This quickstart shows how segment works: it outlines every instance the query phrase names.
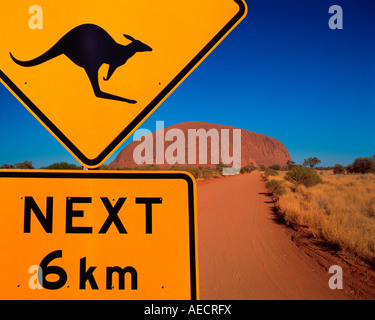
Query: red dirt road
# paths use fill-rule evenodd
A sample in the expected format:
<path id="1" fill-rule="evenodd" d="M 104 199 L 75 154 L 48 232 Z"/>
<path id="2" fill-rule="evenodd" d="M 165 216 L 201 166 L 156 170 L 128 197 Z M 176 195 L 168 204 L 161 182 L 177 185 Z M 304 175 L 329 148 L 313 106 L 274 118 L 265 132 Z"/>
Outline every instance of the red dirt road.
<path id="1" fill-rule="evenodd" d="M 283 225 L 279 224 L 273 211 L 272 199 L 267 195 L 268 191 L 259 173 L 255 172 L 251 174 L 240 175 L 211 182 L 198 184 L 198 242 L 200 290 L 200 299 L 324 299 L 351 299 L 341 290 L 331 290 L 328 285 L 328 280 L 332 275 L 327 272 L 313 259 L 307 255 L 292 242 Z"/>

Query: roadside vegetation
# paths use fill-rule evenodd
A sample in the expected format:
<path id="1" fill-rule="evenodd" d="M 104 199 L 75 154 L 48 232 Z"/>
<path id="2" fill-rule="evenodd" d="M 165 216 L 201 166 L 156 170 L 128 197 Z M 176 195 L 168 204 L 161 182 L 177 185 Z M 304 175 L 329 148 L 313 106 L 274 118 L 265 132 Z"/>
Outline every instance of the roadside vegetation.
<path id="1" fill-rule="evenodd" d="M 58 170 L 82 170 L 83 168 L 82 166 L 78 166 L 74 164 L 70 164 L 66 162 L 60 162 L 58 163 L 54 163 L 46 167 L 41 167 L 41 169 Z"/>
<path id="2" fill-rule="evenodd" d="M 118 170 L 134 170 L 155 171 L 159 170 L 178 171 L 183 171 L 188 172 L 193 175 L 196 180 L 206 180 L 219 178 L 223 176 L 222 171 L 223 173 L 223 168 L 230 167 L 223 164 L 224 163 L 220 163 L 213 167 L 189 166 L 188 165 L 184 166 L 179 165 L 168 168 L 160 168 L 154 164 L 148 165 L 143 165 L 138 167 L 134 169 L 127 168 L 115 169 Z M 240 174 L 249 173 L 257 169 L 257 168 L 252 165 L 248 165 L 240 169 Z M 101 170 L 116 170 L 106 165 L 100 167 Z"/>
<path id="3" fill-rule="evenodd" d="M 27 160 L 21 163 L 9 164 L 3 164 L 1 167 L 0 165 L 0 169 L 35 169 L 31 161 L 27 161 Z"/>
<path id="4" fill-rule="evenodd" d="M 346 167 L 336 164 L 332 170 L 315 169 L 311 167 L 294 165 L 286 172 L 279 171 L 279 175 L 273 176 L 263 174 L 267 182 L 267 187 L 274 195 L 278 212 L 285 219 L 286 223 L 296 227 L 307 226 L 316 238 L 322 238 L 337 248 L 341 254 L 352 257 L 357 257 L 375 266 L 375 158 L 358 158 L 350 165 Z"/>
<path id="5" fill-rule="evenodd" d="M 148 165 L 137 167 L 136 169 L 132 169 L 124 168 L 120 170 L 130 170 L 155 171 L 159 170 L 178 171 L 182 171 L 187 172 L 193 175 L 195 179 L 204 179 L 204 180 L 216 178 L 220 177 L 221 175 L 222 166 L 218 165 L 214 168 L 195 167 L 191 166 L 172 166 L 171 168 L 165 169 L 160 168 L 153 164 L 152 165 Z"/>
<path id="6" fill-rule="evenodd" d="M 218 178 L 223 176 L 223 168 L 230 167 L 223 164 L 224 163 L 220 163 L 213 167 L 189 166 L 188 165 L 184 166 L 181 165 L 173 166 L 169 168 L 161 168 L 154 164 L 146 165 L 142 165 L 136 168 L 125 168 L 115 169 L 107 165 L 103 165 L 98 168 L 100 170 L 119 170 L 128 171 L 132 170 L 143 171 L 157 171 L 161 170 L 176 171 L 183 171 L 188 172 L 193 175 L 195 179 L 200 180 L 206 180 Z M 83 170 L 83 166 L 78 166 L 74 164 L 70 164 L 66 162 L 58 162 L 45 167 L 41 167 L 40 169 L 55 170 Z M 22 163 L 16 163 L 11 165 L 7 164 L 0 165 L 0 169 L 35 169 L 31 161 L 25 161 Z M 250 173 L 258 169 L 252 164 L 251 165 L 247 165 L 241 168 L 239 173 L 243 174 Z M 281 166 L 276 165 L 279 169 Z"/>

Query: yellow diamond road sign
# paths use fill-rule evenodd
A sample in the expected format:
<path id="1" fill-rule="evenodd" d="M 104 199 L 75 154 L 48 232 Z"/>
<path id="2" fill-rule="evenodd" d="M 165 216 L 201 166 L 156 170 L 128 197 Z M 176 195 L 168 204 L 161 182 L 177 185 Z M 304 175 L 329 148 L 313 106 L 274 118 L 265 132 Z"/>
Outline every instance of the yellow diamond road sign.
<path id="1" fill-rule="evenodd" d="M 153 172 L 115 172 L 103 171 L 85 172 L 0 170 L 0 210 L 1 214 L 0 235 L 0 299 L 78 299 L 183 300 L 198 299 L 198 267 L 196 248 L 196 218 L 195 185 L 192 177 L 184 173 Z"/>
<path id="2" fill-rule="evenodd" d="M 164 0 L 108 0 L 104 2 L 84 0 L 64 0 L 60 1 L 40 0 L 36 6 L 25 0 L 2 3 L 3 14 L 0 25 L 2 31 L 0 57 L 0 80 L 19 100 L 83 165 L 93 168 L 99 166 L 163 101 L 246 15 L 247 9 L 244 0 L 192 0 L 186 1 Z"/>

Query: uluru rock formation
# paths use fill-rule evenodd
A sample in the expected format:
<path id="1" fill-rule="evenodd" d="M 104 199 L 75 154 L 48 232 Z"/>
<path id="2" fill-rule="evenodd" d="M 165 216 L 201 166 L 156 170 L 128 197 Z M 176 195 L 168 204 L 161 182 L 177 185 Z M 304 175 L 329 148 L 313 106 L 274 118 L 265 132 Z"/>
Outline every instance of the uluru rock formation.
<path id="1" fill-rule="evenodd" d="M 147 164 L 156 164 L 159 168 L 167 169 L 174 165 L 188 165 L 204 167 L 215 167 L 217 163 L 212 163 L 218 158 L 220 162 L 231 165 L 222 160 L 222 152 L 223 133 L 226 132 L 229 137 L 229 156 L 234 156 L 233 151 L 233 146 L 234 130 L 240 130 L 241 142 L 241 146 L 240 167 L 252 164 L 258 167 L 262 165 L 268 166 L 277 164 L 284 167 L 291 158 L 288 151 L 280 141 L 265 135 L 234 127 L 194 121 L 175 124 L 148 135 L 147 138 L 142 137 L 141 141 L 134 141 L 125 146 L 115 159 L 109 166 L 117 169 L 126 168 L 136 168 L 141 166 L 134 161 L 134 155 L 141 155 L 147 159 Z M 199 145 L 205 146 L 207 142 L 207 163 L 202 163 L 199 153 Z M 204 139 L 189 139 L 189 134 L 198 132 L 203 133 Z M 189 156 L 192 152 L 196 152 L 196 162 L 189 161 Z M 179 154 L 179 163 L 171 164 L 171 154 L 175 160 L 178 152 Z M 207 137 L 212 134 L 219 137 L 219 141 Z M 148 148 L 148 159 L 146 156 L 145 148 Z M 158 163 L 162 157 L 164 163 Z M 223 147 L 228 146 L 228 143 L 224 143 Z M 194 142 L 196 146 L 194 149 Z"/>

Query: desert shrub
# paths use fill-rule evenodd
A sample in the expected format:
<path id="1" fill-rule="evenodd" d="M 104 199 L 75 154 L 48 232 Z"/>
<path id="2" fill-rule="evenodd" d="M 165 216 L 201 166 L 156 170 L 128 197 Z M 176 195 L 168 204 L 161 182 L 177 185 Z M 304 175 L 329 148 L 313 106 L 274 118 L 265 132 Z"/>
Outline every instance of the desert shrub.
<path id="1" fill-rule="evenodd" d="M 346 172 L 352 174 L 350 173 L 354 173 L 354 166 L 351 164 L 349 164 L 346 168 Z"/>
<path id="2" fill-rule="evenodd" d="M 299 165 L 297 165 L 285 174 L 285 179 L 293 183 L 300 184 L 304 185 L 306 187 L 310 187 L 322 182 L 321 178 L 313 168 L 310 168 Z"/>
<path id="3" fill-rule="evenodd" d="M 60 162 L 58 163 L 54 163 L 46 167 L 42 167 L 42 169 L 48 169 L 65 170 L 82 170 L 82 166 L 78 166 L 74 164 L 70 164 L 66 162 Z"/>
<path id="4" fill-rule="evenodd" d="M 286 194 L 286 192 L 287 192 L 285 187 L 283 186 L 281 186 L 276 189 L 275 190 L 273 193 L 275 194 L 273 195 L 280 196 L 284 194 Z"/>
<path id="5" fill-rule="evenodd" d="M 358 158 L 354 160 L 353 164 L 348 166 L 347 168 L 348 172 L 353 173 L 363 173 L 361 174 L 370 173 L 375 173 L 375 161 L 373 158 L 367 157 L 361 157 L 363 158 Z"/>
<path id="6" fill-rule="evenodd" d="M 279 180 L 272 179 L 270 180 L 266 183 L 267 188 L 271 191 L 273 192 L 276 188 L 282 185 L 283 181 Z"/>
<path id="7" fill-rule="evenodd" d="M 252 165 L 246 165 L 246 166 L 241 168 L 240 172 L 243 173 L 249 173 L 255 170 L 256 168 Z"/>
<path id="8" fill-rule="evenodd" d="M 281 166 L 277 164 L 274 164 L 268 167 L 271 169 L 276 170 L 280 170 Z"/>
<path id="9" fill-rule="evenodd" d="M 4 164 L 0 167 L 0 169 L 14 169 L 14 165 Z"/>
<path id="10" fill-rule="evenodd" d="M 175 166 L 171 168 L 171 170 L 178 171 L 184 171 L 188 172 L 193 175 L 195 179 L 197 179 L 201 177 L 201 170 L 198 169 L 200 168 L 189 166 Z"/>
<path id="11" fill-rule="evenodd" d="M 212 170 L 211 170 L 207 168 L 204 168 L 200 170 L 201 172 L 201 177 L 206 180 L 206 179 L 210 179 L 212 176 Z"/>
<path id="12" fill-rule="evenodd" d="M 293 169 L 292 168 L 295 166 L 295 162 L 291 160 L 287 160 L 287 170 Z"/>
<path id="13" fill-rule="evenodd" d="M 276 170 L 270 168 L 266 168 L 268 169 L 265 169 L 264 173 L 266 177 L 271 176 L 278 176 L 279 174 L 280 173 Z"/>
<path id="14" fill-rule="evenodd" d="M 336 174 L 345 174 L 346 170 L 345 167 L 339 164 L 335 164 L 334 168 L 333 169 L 333 173 Z"/>
<path id="15" fill-rule="evenodd" d="M 1 169 L 31 169 L 35 169 L 31 161 L 27 161 L 27 160 L 22 163 L 16 163 L 13 165 L 11 165 L 5 164 L 1 166 Z"/>
<path id="16" fill-rule="evenodd" d="M 286 193 L 286 189 L 285 188 L 282 184 L 283 184 L 283 181 L 281 180 L 270 179 L 266 184 L 267 188 L 275 195 L 279 196 Z"/>

